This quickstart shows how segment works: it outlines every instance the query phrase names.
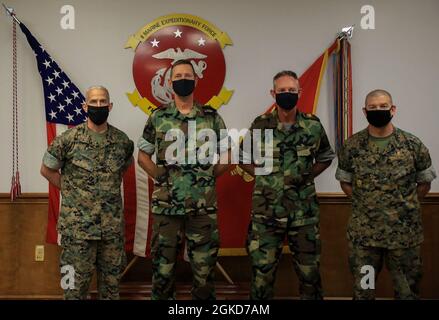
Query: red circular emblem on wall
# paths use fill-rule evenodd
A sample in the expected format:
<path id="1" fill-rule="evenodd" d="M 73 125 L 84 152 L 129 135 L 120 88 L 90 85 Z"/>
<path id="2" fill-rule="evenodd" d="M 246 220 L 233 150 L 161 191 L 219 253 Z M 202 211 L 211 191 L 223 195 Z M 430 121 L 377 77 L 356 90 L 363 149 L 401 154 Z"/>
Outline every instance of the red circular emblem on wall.
<path id="1" fill-rule="evenodd" d="M 226 67 L 223 50 L 226 45 L 231 45 L 232 41 L 227 34 L 202 18 L 186 14 L 174 14 L 158 18 L 144 27 L 129 39 L 125 48 L 135 49 L 135 54 L 133 62 L 133 77 L 136 88 L 133 92 L 127 94 L 132 104 L 139 107 L 144 111 L 149 113 L 158 106 L 170 103 L 173 99 L 173 92 L 170 80 L 170 73 L 172 65 L 177 61 L 182 59 L 189 60 L 194 68 L 198 81 L 194 94 L 195 100 L 203 105 L 208 104 L 217 109 L 222 105 L 228 102 L 233 94 L 233 90 L 227 90 L 224 86 Z"/>
<path id="2" fill-rule="evenodd" d="M 195 100 L 202 104 L 206 104 L 212 97 L 220 92 L 224 82 L 226 69 L 224 56 L 221 47 L 217 41 L 208 37 L 201 31 L 189 26 L 169 26 L 155 32 L 137 47 L 133 63 L 133 75 L 136 87 L 141 96 L 146 98 L 157 106 L 162 104 L 169 103 L 172 99 L 172 88 L 169 84 L 170 72 L 172 64 L 177 60 L 184 59 L 191 61 L 198 78 L 198 84 L 194 93 Z"/>

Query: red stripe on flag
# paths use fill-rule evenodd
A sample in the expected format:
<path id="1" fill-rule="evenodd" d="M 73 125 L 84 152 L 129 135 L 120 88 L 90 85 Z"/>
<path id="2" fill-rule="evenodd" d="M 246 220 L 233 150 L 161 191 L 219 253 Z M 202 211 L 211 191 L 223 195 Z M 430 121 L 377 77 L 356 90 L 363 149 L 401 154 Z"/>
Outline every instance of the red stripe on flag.
<path id="1" fill-rule="evenodd" d="M 123 179 L 124 212 L 125 222 L 125 245 L 126 251 L 132 252 L 133 248 L 136 222 L 137 200 L 136 185 L 136 176 L 135 165 L 133 162 L 130 166 L 125 173 Z"/>
<path id="2" fill-rule="evenodd" d="M 150 200 L 149 203 L 149 209 L 148 221 L 149 219 L 148 227 L 148 231 L 147 242 L 146 251 L 145 253 L 148 258 L 150 255 L 151 244 L 152 234 L 152 227 L 153 223 L 152 212 L 151 207 L 152 209 L 151 203 L 152 195 L 154 188 L 154 180 L 148 177 L 148 196 Z"/>
<path id="3" fill-rule="evenodd" d="M 348 53 L 347 51 L 348 58 L 347 56 L 348 62 L 348 75 L 349 79 L 348 86 L 349 86 L 348 91 L 349 96 L 348 105 L 349 103 L 348 110 L 348 137 L 352 136 L 353 132 L 353 123 L 352 114 L 353 102 L 353 98 L 352 73 L 351 52 L 351 45 L 348 41 L 347 44 Z"/>
<path id="4" fill-rule="evenodd" d="M 241 248 L 245 247 L 247 232 L 250 220 L 252 201 L 252 193 L 254 182 L 245 182 L 241 176 L 237 175 L 232 176 L 229 171 L 217 178 L 216 185 L 218 209 L 218 224 L 220 235 L 221 248 Z"/>
<path id="5" fill-rule="evenodd" d="M 49 183 L 49 193 L 48 216 L 48 222 L 46 232 L 46 243 L 57 244 L 58 236 L 56 228 L 59 214 L 60 202 L 60 193 L 58 188 L 53 185 Z M 49 146 L 56 136 L 56 124 L 47 122 L 46 121 L 47 140 Z"/>

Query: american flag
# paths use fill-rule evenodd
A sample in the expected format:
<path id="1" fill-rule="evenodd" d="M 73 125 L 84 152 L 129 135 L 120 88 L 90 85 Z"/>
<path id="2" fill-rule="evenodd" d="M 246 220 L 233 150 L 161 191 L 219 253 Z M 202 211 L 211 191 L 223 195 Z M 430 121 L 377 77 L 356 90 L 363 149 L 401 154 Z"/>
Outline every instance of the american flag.
<path id="1" fill-rule="evenodd" d="M 70 126 L 75 126 L 86 121 L 86 114 L 82 108 L 85 98 L 76 86 L 38 42 L 22 22 L 20 26 L 35 54 L 39 72 L 43 82 L 45 105 L 45 111 L 46 119 L 47 123 L 62 124 Z"/>
<path id="2" fill-rule="evenodd" d="M 20 22 L 20 27 L 35 54 L 38 68 L 42 81 L 44 94 L 47 137 L 47 142 L 49 146 L 56 136 L 69 128 L 82 123 L 87 119 L 85 111 L 81 108 L 85 98 L 77 87 L 30 32 L 24 24 Z M 122 189 L 124 203 L 126 250 L 140 256 L 145 256 L 149 251 L 149 242 L 151 231 L 150 199 L 153 186 L 151 181 L 143 170 L 134 162 L 124 176 Z M 60 208 L 60 191 L 49 183 L 49 199 L 48 220 L 46 240 L 49 243 L 59 243 L 59 236 L 56 229 Z"/>

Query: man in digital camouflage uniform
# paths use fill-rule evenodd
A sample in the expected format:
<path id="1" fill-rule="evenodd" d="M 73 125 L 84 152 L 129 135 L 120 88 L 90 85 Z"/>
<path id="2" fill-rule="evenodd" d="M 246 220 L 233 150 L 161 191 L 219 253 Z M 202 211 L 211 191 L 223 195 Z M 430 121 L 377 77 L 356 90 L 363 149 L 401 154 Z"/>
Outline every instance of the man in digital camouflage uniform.
<path id="1" fill-rule="evenodd" d="M 225 125 L 220 115 L 212 107 L 199 105 L 194 102 L 193 94 L 197 81 L 193 66 L 188 60 L 179 60 L 173 64 L 169 84 L 174 90 L 174 101 L 155 110 L 148 119 L 138 144 L 139 150 L 138 163 L 155 181 L 155 187 L 152 198 L 153 230 L 151 249 L 153 270 L 152 287 L 152 300 L 175 299 L 175 271 L 178 253 L 185 238 L 193 275 L 192 299 L 215 299 L 214 280 L 214 273 L 219 247 L 219 237 L 217 225 L 217 209 L 215 185 L 215 177 L 227 170 L 227 165 L 214 165 L 210 162 L 202 164 L 198 156 L 190 161 L 190 152 L 199 151 L 201 141 L 192 141 L 196 148 L 190 141 L 190 131 L 198 133 L 204 129 L 212 129 L 216 136 L 214 153 L 227 153 L 228 148 L 220 151 L 220 140 L 228 138 L 220 133 L 220 129 L 225 129 Z M 182 148 L 178 150 L 173 149 L 177 142 L 177 135 L 165 140 L 166 135 L 174 132 L 181 133 Z M 155 152 L 156 164 L 150 159 Z M 174 151 L 178 153 L 176 157 Z"/>
<path id="2" fill-rule="evenodd" d="M 301 299 L 319 299 L 323 297 L 319 268 L 320 257 L 319 208 L 313 179 L 328 167 L 335 156 L 322 125 L 316 116 L 298 111 L 296 105 L 300 95 L 300 85 L 296 74 L 291 71 L 283 71 L 274 76 L 271 94 L 276 101 L 276 106 L 272 111 L 258 117 L 254 120 L 249 131 L 251 137 L 257 129 L 261 130 L 261 138 L 260 151 L 272 150 L 273 156 L 272 171 L 260 175 L 256 174 L 252 202 L 252 214 L 248 237 L 248 251 L 251 257 L 252 269 L 251 299 L 273 299 L 275 275 L 286 236 L 293 256 L 294 267 L 300 283 L 299 291 Z M 243 149 L 241 162 L 253 163 L 241 167 L 251 174 L 255 174 L 255 159 Z M 273 132 L 272 147 L 266 145 L 267 132 Z"/>
<path id="3" fill-rule="evenodd" d="M 67 267 L 65 275 L 73 276 L 73 284 L 70 279 L 64 291 L 64 299 L 85 299 L 87 294 L 94 270 L 96 269 L 99 299 L 119 299 L 119 282 L 126 263 L 124 244 L 124 221 L 120 186 L 123 173 L 131 163 L 134 146 L 125 133 L 107 123 L 107 117 L 112 107 L 107 89 L 103 87 L 91 87 L 86 94 L 86 102 L 83 107 L 88 116 L 88 121 L 70 129 L 55 138 L 44 155 L 41 173 L 50 182 L 61 190 L 62 202 L 57 228 L 61 236 L 62 253 L 60 259 L 61 267 Z"/>
<path id="4" fill-rule="evenodd" d="M 370 271 L 363 270 L 364 266 L 373 267 L 372 281 L 376 280 L 385 260 L 393 280 L 395 299 L 419 299 L 419 285 L 422 275 L 422 265 L 419 245 L 423 242 L 423 233 L 419 200 L 429 192 L 431 182 L 436 176 L 428 150 L 418 138 L 411 134 L 393 126 L 391 120 L 397 110 L 388 91 L 377 89 L 367 95 L 363 111 L 369 123 L 368 127 L 349 138 L 339 153 L 339 161 L 336 177 L 340 182 L 344 192 L 352 198 L 352 215 L 348 224 L 349 256 L 350 268 L 354 278 L 354 299 L 375 299 L 375 290 L 361 281 Z"/>

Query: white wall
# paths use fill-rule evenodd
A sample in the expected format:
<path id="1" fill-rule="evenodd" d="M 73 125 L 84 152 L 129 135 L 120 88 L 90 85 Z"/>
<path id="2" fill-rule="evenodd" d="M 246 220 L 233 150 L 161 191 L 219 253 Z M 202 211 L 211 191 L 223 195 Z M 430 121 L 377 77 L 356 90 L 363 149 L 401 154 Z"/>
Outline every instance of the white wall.
<path id="1" fill-rule="evenodd" d="M 439 0 L 384 0 L 378 1 L 336 0 L 274 0 L 270 1 L 168 0 L 163 1 L 139 0 L 116 1 L 90 0 L 61 1 L 53 0 L 5 0 L 7 4 L 15 8 L 18 16 L 77 85 L 83 90 L 91 84 L 103 84 L 109 88 L 115 106 L 110 118 L 111 123 L 122 129 L 135 141 L 141 133 L 146 117 L 142 111 L 131 106 L 124 93 L 134 90 L 131 68 L 134 52 L 123 48 L 128 37 L 159 16 L 174 13 L 188 13 L 202 17 L 229 34 L 235 44 L 224 49 L 227 71 L 225 86 L 236 91 L 229 104 L 222 107 L 220 112 L 229 127 L 247 127 L 253 118 L 265 110 L 272 102 L 269 92 L 272 76 L 281 69 L 292 69 L 300 73 L 333 41 L 336 33 L 345 25 L 356 24 L 352 46 L 354 98 L 354 132 L 367 125 L 361 111 L 365 94 L 374 88 L 386 88 L 393 94 L 398 110 L 394 123 L 420 137 L 430 150 L 434 165 L 439 170 L 438 116 L 439 68 L 437 57 L 439 50 Z M 41 82 L 33 54 L 22 33 L 18 30 L 21 169 L 23 192 L 47 192 L 47 184 L 39 174 L 41 158 L 46 148 L 45 122 Z M 11 21 L 2 13 L 0 20 L 0 192 L 9 192 L 11 169 L 11 81 Z M 332 83 L 332 74 L 326 74 L 317 113 L 325 126 L 332 142 L 334 141 Z M 341 191 L 334 177 L 336 162 L 316 181 L 319 192 Z M 62 30 L 60 26 L 60 7 L 66 4 L 73 5 L 76 11 L 76 30 Z M 360 30 L 361 6 L 366 4 L 373 5 L 376 13 L 376 30 Z M 439 192 L 439 183 L 436 179 L 432 187 L 433 191 Z"/>

